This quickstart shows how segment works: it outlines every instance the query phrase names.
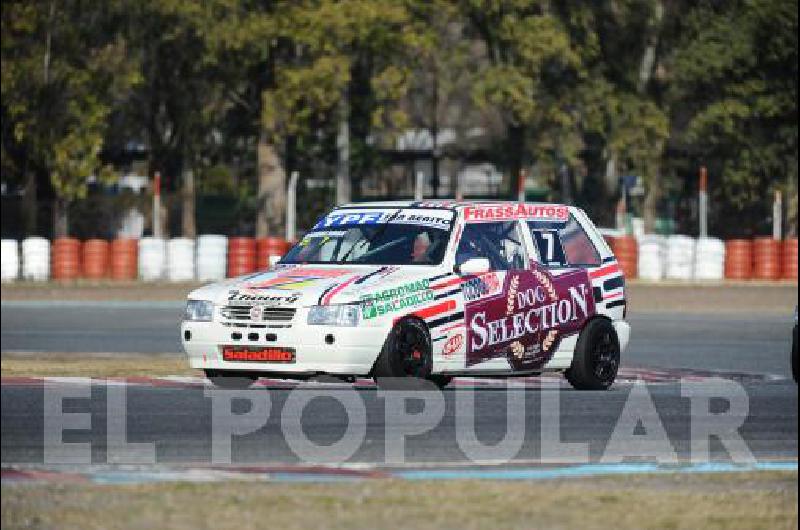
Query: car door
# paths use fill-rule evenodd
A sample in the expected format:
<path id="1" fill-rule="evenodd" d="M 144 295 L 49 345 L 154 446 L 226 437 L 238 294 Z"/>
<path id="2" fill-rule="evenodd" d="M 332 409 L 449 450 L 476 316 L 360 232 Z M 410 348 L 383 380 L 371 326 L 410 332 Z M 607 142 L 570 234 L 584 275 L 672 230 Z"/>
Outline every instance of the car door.
<path id="1" fill-rule="evenodd" d="M 522 224 L 515 220 L 472 222 L 466 223 L 456 252 L 455 263 L 457 267 L 472 258 L 486 258 L 490 264 L 490 271 L 479 275 L 465 278 L 462 284 L 467 331 L 466 336 L 466 368 L 477 367 L 489 362 L 492 369 L 512 369 L 508 364 L 490 362 L 501 358 L 506 358 L 509 346 L 508 333 L 501 329 L 502 325 L 499 321 L 513 305 L 520 277 L 529 267 L 530 259 L 527 252 Z"/>

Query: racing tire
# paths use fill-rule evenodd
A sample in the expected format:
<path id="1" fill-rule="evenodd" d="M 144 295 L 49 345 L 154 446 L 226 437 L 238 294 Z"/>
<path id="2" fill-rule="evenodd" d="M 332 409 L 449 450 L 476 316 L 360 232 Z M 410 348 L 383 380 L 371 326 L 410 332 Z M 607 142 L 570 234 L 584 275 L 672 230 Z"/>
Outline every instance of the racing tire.
<path id="1" fill-rule="evenodd" d="M 576 345 L 571 366 L 565 371 L 565 377 L 572 387 L 577 390 L 607 390 L 613 383 L 616 378 L 620 362 L 620 346 L 616 332 L 611 322 L 604 318 L 598 318 L 590 321 L 581 332 Z"/>
<path id="2" fill-rule="evenodd" d="M 392 328 L 374 365 L 372 373 L 376 384 L 383 389 L 410 389 L 419 390 L 431 388 L 432 354 L 430 335 L 426 325 L 420 320 L 411 318 L 400 321 Z"/>
<path id="3" fill-rule="evenodd" d="M 440 374 L 433 374 L 429 376 L 428 375 L 428 379 L 436 385 L 440 390 L 444 388 L 449 385 L 453 378 L 454 377 L 446 375 Z"/>
<path id="4" fill-rule="evenodd" d="M 206 378 L 216 387 L 222 389 L 246 389 L 253 385 L 258 378 L 254 376 L 238 374 L 234 375 L 235 373 L 213 370 L 205 370 Z"/>

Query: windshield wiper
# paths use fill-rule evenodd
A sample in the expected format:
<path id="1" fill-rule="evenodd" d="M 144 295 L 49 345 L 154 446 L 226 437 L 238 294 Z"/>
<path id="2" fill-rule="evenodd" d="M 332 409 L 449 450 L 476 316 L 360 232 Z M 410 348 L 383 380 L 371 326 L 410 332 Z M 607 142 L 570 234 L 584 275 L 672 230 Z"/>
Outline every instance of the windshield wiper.
<path id="1" fill-rule="evenodd" d="M 365 240 L 367 248 L 374 241 L 388 228 L 390 222 L 393 220 L 402 212 L 403 208 L 400 208 L 387 218 L 386 222 L 373 233 L 373 235 Z M 341 264 L 345 263 L 347 259 L 354 250 L 359 243 L 357 240 L 339 261 L 337 262 Z"/>

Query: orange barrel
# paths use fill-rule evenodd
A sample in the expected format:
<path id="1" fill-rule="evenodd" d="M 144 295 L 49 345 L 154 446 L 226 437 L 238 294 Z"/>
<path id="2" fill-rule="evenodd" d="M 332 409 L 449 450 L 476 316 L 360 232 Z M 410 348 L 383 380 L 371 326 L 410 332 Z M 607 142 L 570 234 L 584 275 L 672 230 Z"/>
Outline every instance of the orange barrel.
<path id="1" fill-rule="evenodd" d="M 81 242 L 77 239 L 65 237 L 54 239 L 52 247 L 52 278 L 55 280 L 72 280 L 80 277 L 81 269 Z"/>
<path id="2" fill-rule="evenodd" d="M 111 245 L 111 265 L 110 270 L 111 278 L 115 280 L 134 280 L 137 278 L 138 266 L 138 240 L 134 239 L 123 238 L 114 240 Z"/>
<path id="3" fill-rule="evenodd" d="M 780 257 L 781 243 L 770 237 L 761 237 L 753 239 L 753 278 L 761 280 L 776 280 L 780 278 L 781 272 L 781 261 Z"/>
<path id="4" fill-rule="evenodd" d="M 783 279 L 798 280 L 798 238 L 789 238 L 783 241 L 782 256 L 782 275 Z"/>
<path id="5" fill-rule="evenodd" d="M 611 237 L 609 242 L 612 250 L 624 274 L 627 279 L 633 279 L 637 277 L 638 259 L 638 244 L 636 239 L 631 236 L 624 236 L 620 237 Z"/>
<path id="6" fill-rule="evenodd" d="M 287 253 L 291 249 L 291 244 L 283 238 L 273 237 L 261 238 L 257 240 L 257 266 L 259 270 L 265 270 L 269 268 Z"/>
<path id="7" fill-rule="evenodd" d="M 109 271 L 109 242 L 99 239 L 92 239 L 84 242 L 82 256 L 83 274 L 84 278 L 95 279 L 107 278 Z"/>
<path id="8" fill-rule="evenodd" d="M 228 241 L 227 274 L 228 277 L 233 277 L 254 272 L 256 269 L 256 242 L 254 238 L 244 237 L 231 237 Z"/>
<path id="9" fill-rule="evenodd" d="M 752 278 L 753 274 L 753 241 L 745 239 L 732 239 L 725 242 L 725 278 L 736 280 L 748 280 Z"/>

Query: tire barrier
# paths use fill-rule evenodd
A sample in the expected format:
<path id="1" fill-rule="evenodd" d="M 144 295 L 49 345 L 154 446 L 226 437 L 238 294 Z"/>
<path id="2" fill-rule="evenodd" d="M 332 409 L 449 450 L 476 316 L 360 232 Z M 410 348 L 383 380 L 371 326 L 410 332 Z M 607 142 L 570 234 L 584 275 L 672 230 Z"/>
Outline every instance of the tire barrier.
<path id="1" fill-rule="evenodd" d="M 156 281 L 164 278 L 166 259 L 166 243 L 163 239 L 151 237 L 144 237 L 139 240 L 139 251 L 138 268 L 139 278 L 146 281 Z"/>
<path id="2" fill-rule="evenodd" d="M 92 239 L 84 242 L 82 246 L 82 269 L 83 277 L 90 279 L 102 279 L 109 277 L 110 267 L 110 247 L 107 241 L 99 239 Z"/>
<path id="3" fill-rule="evenodd" d="M 227 251 L 228 243 L 227 237 L 220 235 L 201 235 L 197 237 L 196 254 L 196 275 L 198 280 L 203 281 L 223 280 L 226 276 Z"/>
<path id="4" fill-rule="evenodd" d="M 167 242 L 167 279 L 174 282 L 189 281 L 195 279 L 195 241 L 192 239 L 179 237 L 171 239 Z"/>
<path id="5" fill-rule="evenodd" d="M 257 240 L 257 270 L 265 270 L 273 266 L 290 250 L 291 244 L 284 239 L 275 237 L 261 238 Z"/>
<path id="6" fill-rule="evenodd" d="M 82 245 L 80 241 L 73 238 L 65 237 L 55 239 L 52 246 L 52 269 L 51 273 L 54 280 L 58 280 L 65 281 L 77 279 L 81 276 L 81 249 Z"/>
<path id="7" fill-rule="evenodd" d="M 633 279 L 637 277 L 638 259 L 638 244 L 635 238 L 630 236 L 625 236 L 621 237 L 612 237 L 609 242 L 611 247 L 624 274 L 627 279 Z"/>
<path id="8" fill-rule="evenodd" d="M 39 281 L 47 281 L 50 276 L 50 245 L 49 241 L 41 237 L 30 237 L 22 240 L 22 278 L 26 280 Z"/>
<path id="9" fill-rule="evenodd" d="M 20 262 L 19 247 L 17 241 L 12 239 L 2 239 L 0 242 L 0 281 L 6 282 L 16 280 L 20 274 Z"/>
<path id="10" fill-rule="evenodd" d="M 73 238 L 59 238 L 52 242 L 40 237 L 28 237 L 21 242 L 3 238 L 0 280 L 8 282 L 20 279 L 33 281 L 86 279 L 136 280 L 153 281 L 165 279 L 178 282 L 195 280 L 214 281 L 267 269 L 276 263 L 290 248 L 290 244 L 282 238 L 251 238 L 204 234 L 195 239 L 175 238 L 168 241 L 154 238 L 104 240 L 92 239 L 82 242 Z M 636 239 L 632 237 L 609 237 L 608 241 L 628 279 L 637 278 L 650 281 L 669 280 L 783 280 L 798 281 L 798 248 L 797 237 L 779 241 L 766 237 L 723 241 L 715 238 L 694 239 L 683 235 L 664 236 L 644 235 Z"/>
<path id="11" fill-rule="evenodd" d="M 714 238 L 700 238 L 696 241 L 695 248 L 694 271 L 693 277 L 697 280 L 703 280 L 718 281 L 723 279 L 725 275 L 725 245 L 722 240 Z"/>
<path id="12" fill-rule="evenodd" d="M 139 242 L 135 239 L 122 238 L 114 240 L 111 244 L 111 258 L 110 275 L 113 280 L 136 280 L 138 272 L 138 258 Z"/>
<path id="13" fill-rule="evenodd" d="M 752 278 L 753 260 L 753 247 L 752 240 L 738 239 L 725 241 L 725 266 L 724 273 L 726 279 L 739 280 L 748 280 Z"/>
<path id="14" fill-rule="evenodd" d="M 779 279 L 781 275 L 780 242 L 770 237 L 760 237 L 753 240 L 753 278 L 759 280 L 775 280 Z"/>
<path id="15" fill-rule="evenodd" d="M 638 240 L 638 277 L 645 280 L 656 281 L 662 280 L 664 276 L 665 242 L 663 236 L 655 235 L 645 235 Z"/>
<path id="16" fill-rule="evenodd" d="M 672 235 L 667 238 L 666 251 L 665 278 L 675 280 L 691 280 L 693 276 L 695 248 L 695 239 L 684 235 Z"/>
<path id="17" fill-rule="evenodd" d="M 255 239 L 248 237 L 231 237 L 228 241 L 227 274 L 228 277 L 235 277 L 251 273 L 256 270 L 256 243 Z"/>
<path id="18" fill-rule="evenodd" d="M 798 238 L 789 238 L 783 241 L 782 256 L 782 278 L 796 281 L 798 278 Z"/>

